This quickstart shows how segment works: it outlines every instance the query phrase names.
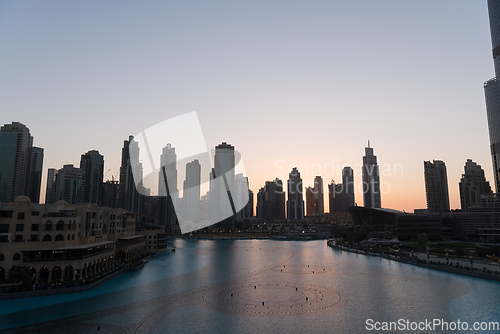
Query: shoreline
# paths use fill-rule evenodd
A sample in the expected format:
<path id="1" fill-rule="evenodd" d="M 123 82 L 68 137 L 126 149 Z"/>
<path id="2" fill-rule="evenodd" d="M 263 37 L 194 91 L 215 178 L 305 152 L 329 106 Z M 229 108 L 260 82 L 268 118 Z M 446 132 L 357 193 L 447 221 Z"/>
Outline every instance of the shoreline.
<path id="1" fill-rule="evenodd" d="M 353 253 L 384 258 L 398 262 L 417 266 L 425 268 L 438 270 L 457 274 L 493 280 L 500 281 L 500 271 L 484 270 L 477 269 L 466 266 L 457 266 L 451 262 L 422 260 L 416 256 L 412 257 L 403 257 L 394 255 L 369 252 L 355 248 L 337 245 L 334 240 L 328 240 L 327 245 L 332 248 Z"/>

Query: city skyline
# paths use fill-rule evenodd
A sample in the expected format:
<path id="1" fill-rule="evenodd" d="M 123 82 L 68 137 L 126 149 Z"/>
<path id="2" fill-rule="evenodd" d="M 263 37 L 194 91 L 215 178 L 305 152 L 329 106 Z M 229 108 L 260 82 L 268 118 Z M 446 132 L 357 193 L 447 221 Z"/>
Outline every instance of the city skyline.
<path id="1" fill-rule="evenodd" d="M 235 146 L 244 158 L 250 189 L 256 194 L 266 181 L 278 178 L 285 181 L 293 167 L 297 167 L 306 186 L 312 186 L 315 175 L 321 175 L 325 183 L 341 182 L 343 166 L 352 166 L 355 174 L 357 204 L 362 205 L 359 188 L 361 159 L 366 141 L 370 139 L 376 151 L 381 172 L 380 181 L 391 187 L 388 193 L 382 193 L 384 207 L 408 211 L 426 207 L 422 160 L 444 160 L 447 166 L 451 209 L 460 209 L 459 184 L 465 160 L 470 159 L 483 166 L 487 182 L 494 183 L 489 145 L 483 83 L 494 75 L 486 2 L 424 1 L 417 3 L 355 1 L 350 2 L 308 3 L 293 2 L 283 6 L 277 3 L 227 4 L 152 4 L 148 7 L 125 2 L 119 10 L 109 4 L 0 4 L 0 51 L 4 56 L 0 66 L 2 95 L 2 124 L 18 121 L 29 127 L 37 146 L 45 148 L 41 189 L 45 190 L 48 167 L 58 169 L 67 164 L 78 165 L 80 154 L 97 149 L 105 158 L 105 180 L 117 179 L 123 140 L 159 122 L 194 110 L 198 112 L 208 148 L 225 141 Z M 260 135 L 263 128 L 268 128 L 266 137 Z M 253 18 L 260 18 L 258 29 Z"/>

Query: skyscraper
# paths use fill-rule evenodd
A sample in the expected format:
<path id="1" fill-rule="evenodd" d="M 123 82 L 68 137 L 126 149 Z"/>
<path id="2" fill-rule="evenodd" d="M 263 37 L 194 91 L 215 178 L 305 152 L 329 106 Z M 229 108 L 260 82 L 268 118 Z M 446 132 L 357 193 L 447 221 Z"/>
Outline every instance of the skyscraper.
<path id="1" fill-rule="evenodd" d="M 347 208 L 355 205 L 354 184 L 354 176 L 353 169 L 349 166 L 343 167 L 342 173 L 343 185 L 342 189 L 343 191 L 342 196 L 343 194 L 342 212 L 347 212 Z"/>
<path id="2" fill-rule="evenodd" d="M 488 0 L 488 6 L 490 26 L 492 45 L 492 52 L 494 61 L 495 77 L 484 83 L 487 114 L 489 130 L 490 143 L 490 147 L 492 158 L 494 179 L 496 192 L 500 193 L 500 2 L 496 0 Z"/>
<path id="3" fill-rule="evenodd" d="M 268 221 L 279 220 L 285 220 L 285 194 L 283 191 L 282 181 L 277 178 L 273 181 L 265 181 L 265 187 L 261 188 L 257 196 L 258 201 L 257 208 L 257 212 L 258 218 Z"/>
<path id="4" fill-rule="evenodd" d="M 304 220 L 304 210 L 303 189 L 302 180 L 299 172 L 295 166 L 289 174 L 288 185 L 287 215 L 287 219 L 292 220 Z"/>
<path id="5" fill-rule="evenodd" d="M 104 175 L 104 157 L 95 150 L 91 150 L 86 153 L 81 155 L 80 167 L 85 173 L 83 189 L 83 197 L 82 201 L 88 203 L 95 203 L 99 205 L 103 205 L 104 187 L 103 179 Z"/>
<path id="6" fill-rule="evenodd" d="M 139 161 L 139 148 L 138 143 L 133 140 L 134 136 L 129 136 L 129 140 L 124 140 L 124 146 L 122 149 L 122 155 L 120 171 L 119 188 L 119 207 L 135 213 L 141 213 L 142 197 L 136 187 L 133 175 L 141 175 L 140 179 L 142 180 L 142 165 Z M 132 169 L 136 169 L 133 174 Z M 142 183 L 138 185 L 141 187 Z"/>
<path id="7" fill-rule="evenodd" d="M 377 157 L 373 155 L 373 148 L 370 147 L 370 144 L 368 140 L 368 147 L 365 148 L 365 155 L 363 158 L 362 176 L 363 180 L 363 191 L 364 207 L 373 208 L 381 208 L 381 196 L 380 189 L 379 168 L 377 162 Z"/>
<path id="8" fill-rule="evenodd" d="M 200 206 L 201 166 L 198 160 L 195 160 L 186 164 L 186 178 L 183 184 L 183 201 L 185 216 L 188 220 L 194 221 L 198 221 L 200 218 Z"/>
<path id="9" fill-rule="evenodd" d="M 44 152 L 43 148 L 37 147 L 32 147 L 30 161 L 28 190 L 27 195 L 33 203 L 39 203 L 40 195 L 42 174 L 43 166 L 43 162 Z"/>
<path id="10" fill-rule="evenodd" d="M 479 164 L 478 165 L 470 159 L 468 159 L 465 165 L 463 174 L 459 184 L 461 207 L 462 211 L 469 211 L 472 205 L 477 204 L 481 204 L 482 200 L 482 195 L 492 194 L 492 191 L 489 182 L 485 180 L 484 171 Z"/>
<path id="11" fill-rule="evenodd" d="M 323 180 L 321 176 L 316 176 L 314 180 L 314 197 L 317 204 L 317 212 L 318 216 L 323 217 L 325 216 L 324 207 L 324 193 Z"/>
<path id="12" fill-rule="evenodd" d="M 447 173 L 445 164 L 443 161 L 433 160 L 433 162 L 428 161 L 424 161 L 424 172 L 426 192 L 427 206 L 429 213 L 435 213 L 446 212 L 450 211 L 449 197 L 447 179 Z"/>
<path id="13" fill-rule="evenodd" d="M 235 187 L 234 194 L 236 195 L 235 204 L 238 207 L 243 207 L 242 209 L 236 212 L 235 220 L 240 221 L 246 218 L 249 218 L 253 216 L 253 194 L 249 188 L 249 184 L 248 177 L 244 177 L 242 173 L 240 173 L 235 175 Z"/>
<path id="14" fill-rule="evenodd" d="M 162 149 L 162 153 L 160 157 L 160 163 L 161 167 L 159 173 L 159 205 L 158 212 L 160 225 L 165 225 L 166 231 L 176 233 L 180 231 L 173 203 L 172 196 L 177 196 L 178 196 L 177 175 L 177 156 L 175 152 L 175 148 L 169 143 Z M 168 193 L 165 185 L 165 181 L 163 171 L 163 166 L 165 169 L 165 174 L 167 178 L 168 188 Z"/>
<path id="15" fill-rule="evenodd" d="M 235 164 L 235 154 L 234 147 L 224 142 L 215 147 L 213 179 L 214 181 L 214 194 L 213 208 L 215 212 L 211 213 L 214 220 L 218 221 L 223 217 L 231 217 L 224 220 L 223 224 L 227 227 L 232 223 L 234 215 L 234 200 L 230 192 L 234 192 L 234 186 L 235 174 L 234 170 Z M 230 202 L 228 205 L 228 197 Z"/>
<path id="16" fill-rule="evenodd" d="M 343 197 L 344 189 L 344 184 L 335 184 L 335 180 L 332 180 L 331 184 L 328 185 L 329 195 L 329 211 L 330 213 L 339 212 L 345 212 L 343 211 L 344 203 L 344 195 Z"/>
<path id="17" fill-rule="evenodd" d="M 84 186 L 84 178 L 85 174 L 83 170 L 79 168 L 74 167 L 71 163 L 63 166 L 63 168 L 58 170 L 56 175 L 54 197 L 55 202 L 63 200 L 70 204 L 75 204 L 83 201 Z"/>
<path id="18" fill-rule="evenodd" d="M 46 195 L 45 200 L 45 204 L 51 204 L 55 203 L 55 186 L 57 171 L 57 169 L 53 168 L 49 168 L 48 171 L 47 176 Z"/>
<path id="19" fill-rule="evenodd" d="M 12 122 L 12 124 L 5 124 L 0 129 L 0 202 L 12 202 L 17 196 L 26 195 L 34 202 L 38 202 L 39 198 L 43 157 L 43 149 L 39 148 L 33 148 L 33 138 L 30 134 L 29 130 L 24 124 L 17 122 Z"/>

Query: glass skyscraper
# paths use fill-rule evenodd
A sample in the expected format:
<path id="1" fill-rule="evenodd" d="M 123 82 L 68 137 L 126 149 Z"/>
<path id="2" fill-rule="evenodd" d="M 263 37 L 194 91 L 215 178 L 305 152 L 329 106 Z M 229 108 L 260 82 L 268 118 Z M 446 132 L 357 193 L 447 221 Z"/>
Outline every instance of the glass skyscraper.
<path id="1" fill-rule="evenodd" d="M 484 84 L 488 123 L 490 139 L 490 147 L 492 156 L 493 164 L 494 180 L 497 194 L 500 190 L 500 0 L 488 0 L 488 5 L 492 46 L 493 47 L 492 52 L 494 61 L 495 73 L 495 77 Z"/>

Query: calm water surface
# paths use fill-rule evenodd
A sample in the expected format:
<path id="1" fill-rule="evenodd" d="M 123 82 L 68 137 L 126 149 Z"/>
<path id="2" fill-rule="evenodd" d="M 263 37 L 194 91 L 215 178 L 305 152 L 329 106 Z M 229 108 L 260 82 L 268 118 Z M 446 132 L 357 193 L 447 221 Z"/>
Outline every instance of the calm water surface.
<path id="1" fill-rule="evenodd" d="M 455 321 L 500 321 L 500 282 L 442 272 L 403 264 L 380 258 L 343 252 L 329 248 L 324 240 L 304 242 L 256 240 L 246 241 L 188 241 L 177 238 L 175 242 L 176 252 L 164 252 L 151 259 L 142 270 L 123 274 L 88 292 L 0 301 L 0 330 L 11 333 L 62 333 L 94 333 L 99 326 L 102 333 L 117 333 L 215 332 L 224 333 L 303 332 L 366 333 L 366 320 L 383 321 L 397 321 L 401 319 L 416 321 L 439 319 L 450 322 Z"/>

